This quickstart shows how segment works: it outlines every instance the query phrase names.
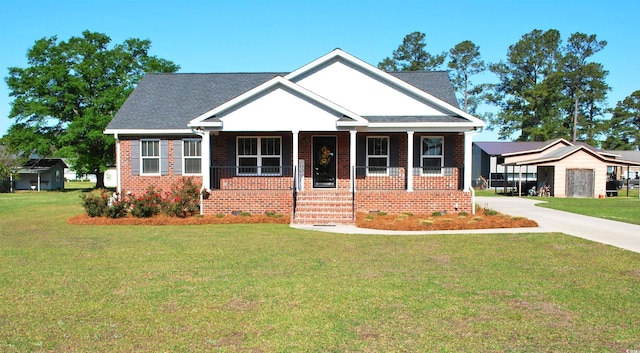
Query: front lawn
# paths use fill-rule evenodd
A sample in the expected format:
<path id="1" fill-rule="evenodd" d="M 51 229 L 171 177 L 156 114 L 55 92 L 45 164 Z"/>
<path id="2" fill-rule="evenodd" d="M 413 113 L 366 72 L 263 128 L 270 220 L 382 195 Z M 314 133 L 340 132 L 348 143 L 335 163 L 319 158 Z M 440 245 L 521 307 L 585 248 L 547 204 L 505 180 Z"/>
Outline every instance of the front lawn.
<path id="1" fill-rule="evenodd" d="M 635 224 L 640 224 L 640 198 L 636 197 L 625 197 L 620 196 L 616 197 L 608 197 L 603 199 L 589 198 L 561 198 L 547 197 L 539 199 L 547 202 L 536 204 L 539 206 L 590 216 Z"/>
<path id="2" fill-rule="evenodd" d="M 282 225 L 104 226 L 68 225 L 66 219 L 83 212 L 79 204 L 81 191 L 0 194 L 0 352 L 276 352 L 529 352 L 558 351 L 623 352 L 640 348 L 640 254 L 559 234 L 516 234 L 396 236 L 346 235 L 298 230 Z"/>

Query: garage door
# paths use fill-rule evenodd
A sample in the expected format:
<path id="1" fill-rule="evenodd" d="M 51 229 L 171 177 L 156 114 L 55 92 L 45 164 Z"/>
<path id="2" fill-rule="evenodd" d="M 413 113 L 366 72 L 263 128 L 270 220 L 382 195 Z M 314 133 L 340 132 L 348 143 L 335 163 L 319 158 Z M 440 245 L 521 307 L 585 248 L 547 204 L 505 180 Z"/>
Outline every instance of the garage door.
<path id="1" fill-rule="evenodd" d="M 567 169 L 566 176 L 567 197 L 579 197 L 590 198 L 594 197 L 594 193 L 595 171 L 592 169 Z"/>

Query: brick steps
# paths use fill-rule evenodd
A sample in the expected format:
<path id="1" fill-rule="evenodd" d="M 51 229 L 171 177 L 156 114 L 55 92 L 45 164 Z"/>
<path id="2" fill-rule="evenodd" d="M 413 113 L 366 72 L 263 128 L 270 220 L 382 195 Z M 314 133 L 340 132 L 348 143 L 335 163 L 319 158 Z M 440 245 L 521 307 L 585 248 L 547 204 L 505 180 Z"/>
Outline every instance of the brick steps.
<path id="1" fill-rule="evenodd" d="M 342 224 L 354 224 L 352 212 L 352 198 L 351 193 L 346 192 L 326 191 L 305 191 L 298 193 L 296 211 L 291 223 L 300 224 L 314 224 L 319 225 Z"/>

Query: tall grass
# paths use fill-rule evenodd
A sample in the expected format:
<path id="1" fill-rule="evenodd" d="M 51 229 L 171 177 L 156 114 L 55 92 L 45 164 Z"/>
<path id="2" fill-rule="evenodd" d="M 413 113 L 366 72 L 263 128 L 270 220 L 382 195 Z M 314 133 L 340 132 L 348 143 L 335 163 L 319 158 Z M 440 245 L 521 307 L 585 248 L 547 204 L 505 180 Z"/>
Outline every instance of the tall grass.
<path id="1" fill-rule="evenodd" d="M 640 350 L 640 255 L 560 234 L 515 234 L 399 236 L 344 235 L 297 230 L 281 225 L 163 226 L 75 226 L 64 223 L 69 216 L 81 213 L 79 191 L 68 192 L 0 194 L 0 352 L 11 352 L 400 352 L 613 351 Z"/>

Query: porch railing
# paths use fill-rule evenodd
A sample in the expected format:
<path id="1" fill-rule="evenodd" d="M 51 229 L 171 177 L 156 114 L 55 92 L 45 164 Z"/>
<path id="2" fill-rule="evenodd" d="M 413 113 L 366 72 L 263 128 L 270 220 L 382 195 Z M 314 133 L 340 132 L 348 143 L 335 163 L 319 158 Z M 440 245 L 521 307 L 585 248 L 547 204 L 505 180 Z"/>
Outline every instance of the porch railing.
<path id="1" fill-rule="evenodd" d="M 293 189 L 293 184 L 294 168 L 290 166 L 215 166 L 211 168 L 211 190 L 289 190 Z"/>
<path id="2" fill-rule="evenodd" d="M 297 173 L 295 168 L 290 166 L 216 166 L 211 168 L 211 190 L 295 190 Z M 362 190 L 407 190 L 407 169 L 403 167 L 373 167 L 355 166 L 355 191 Z M 459 190 L 463 188 L 463 168 L 455 167 L 434 167 L 424 168 L 418 167 L 412 169 L 413 190 Z M 349 172 L 338 174 L 338 178 L 348 177 Z"/>
<path id="3" fill-rule="evenodd" d="M 403 167 L 368 167 L 356 166 L 355 190 L 407 190 L 407 170 Z M 463 188 L 463 168 L 455 167 L 418 167 L 412 169 L 413 190 L 458 190 Z"/>

